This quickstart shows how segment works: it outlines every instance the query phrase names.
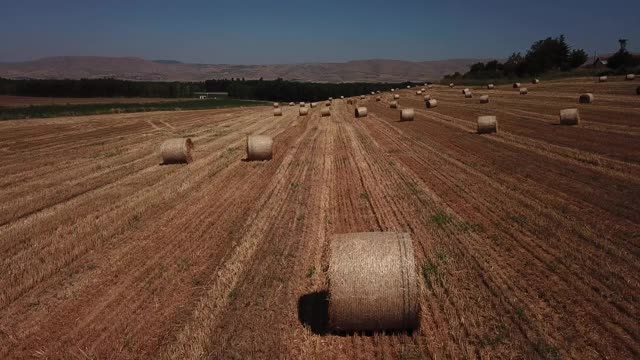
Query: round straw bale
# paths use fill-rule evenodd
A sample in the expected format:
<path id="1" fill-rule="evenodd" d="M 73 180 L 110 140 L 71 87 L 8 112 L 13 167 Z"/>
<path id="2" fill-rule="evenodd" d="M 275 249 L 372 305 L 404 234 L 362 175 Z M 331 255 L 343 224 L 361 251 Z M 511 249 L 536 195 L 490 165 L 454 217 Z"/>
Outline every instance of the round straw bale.
<path id="1" fill-rule="evenodd" d="M 467 93 L 466 91 L 464 95 L 465 97 L 466 98 L 472 98 L 473 96 L 471 91 L 467 91 Z"/>
<path id="2" fill-rule="evenodd" d="M 398 102 L 396 101 L 391 101 L 390 104 L 390 108 L 398 108 Z"/>
<path id="3" fill-rule="evenodd" d="M 331 240 L 328 276 L 329 280 L 329 304 L 328 308 L 330 328 L 335 331 L 363 331 L 410 330 L 419 327 L 419 288 L 412 242 L 409 233 L 381 233 L 355 233 L 334 235 Z"/>
<path id="4" fill-rule="evenodd" d="M 430 84 L 426 87 L 430 89 L 431 88 L 433 88 L 433 86 L 434 85 Z"/>
<path id="5" fill-rule="evenodd" d="M 303 107 L 307 105 L 303 102 L 300 102 L 299 105 L 301 107 Z"/>
<path id="6" fill-rule="evenodd" d="M 369 94 L 374 95 L 375 95 L 375 92 L 373 91 Z"/>
<path id="7" fill-rule="evenodd" d="M 415 116 L 415 112 L 414 109 L 410 108 L 405 108 L 407 109 L 402 109 L 400 119 L 402 121 L 413 121 Z"/>
<path id="8" fill-rule="evenodd" d="M 299 110 L 299 115 L 301 116 L 305 116 L 309 113 L 307 112 L 309 111 L 307 107 L 301 107 Z"/>
<path id="9" fill-rule="evenodd" d="M 453 88 L 455 86 L 454 83 L 450 83 L 449 86 L 451 88 Z"/>
<path id="10" fill-rule="evenodd" d="M 513 88 L 519 88 L 521 87 L 521 83 L 514 83 L 513 86 Z"/>
<path id="11" fill-rule="evenodd" d="M 487 89 L 491 90 L 494 89 L 495 85 L 494 87 L 494 84 L 488 84 L 487 87 Z"/>
<path id="12" fill-rule="evenodd" d="M 570 109 L 564 109 L 560 111 L 560 124 L 563 125 L 575 125 L 579 124 L 580 120 L 580 117 L 578 109 L 574 108 Z"/>
<path id="13" fill-rule="evenodd" d="M 377 96 L 376 99 L 377 102 L 381 101 L 381 97 L 379 96 Z"/>
<path id="14" fill-rule="evenodd" d="M 393 98 L 397 100 L 398 98 L 399 100 L 400 96 L 399 94 L 395 94 Z"/>
<path id="15" fill-rule="evenodd" d="M 321 116 L 323 117 L 330 116 L 331 114 L 330 108 L 326 107 L 321 109 Z"/>
<path id="16" fill-rule="evenodd" d="M 296 104 L 294 102 L 290 102 L 289 105 L 289 106 L 293 106 Z"/>
<path id="17" fill-rule="evenodd" d="M 467 93 L 468 92 L 470 92 L 470 89 L 468 88 L 464 88 L 462 91 L 462 93 L 463 95 Z"/>
<path id="18" fill-rule="evenodd" d="M 325 106 L 328 107 L 332 106 L 331 105 L 331 103 L 332 102 L 329 101 L 325 102 Z"/>
<path id="19" fill-rule="evenodd" d="M 634 80 L 635 78 L 635 74 L 628 74 L 625 76 L 625 80 Z"/>
<path id="20" fill-rule="evenodd" d="M 608 79 L 608 77 L 606 76 L 600 76 L 598 79 L 599 82 L 606 82 Z"/>
<path id="21" fill-rule="evenodd" d="M 273 141 L 272 137 L 265 135 L 251 135 L 247 137 L 247 160 L 270 160 L 272 157 L 272 153 Z"/>
<path id="22" fill-rule="evenodd" d="M 481 96 L 480 97 L 480 103 L 483 104 L 489 103 L 489 96 L 487 95 L 483 95 Z"/>
<path id="23" fill-rule="evenodd" d="M 313 102 L 310 104 L 311 108 L 314 108 L 318 105 L 314 102 Z"/>
<path id="24" fill-rule="evenodd" d="M 496 116 L 479 116 L 477 120 L 477 130 L 478 134 L 497 133 L 498 127 Z"/>
<path id="25" fill-rule="evenodd" d="M 331 97 L 329 97 L 328 100 L 331 101 L 334 99 Z"/>
<path id="26" fill-rule="evenodd" d="M 355 117 L 358 118 L 362 117 L 366 117 L 368 113 L 368 111 L 366 107 L 356 107 L 355 112 Z"/>
<path id="27" fill-rule="evenodd" d="M 280 106 L 278 102 L 274 102 L 276 103 L 273 103 L 273 107 L 276 108 L 278 108 Z"/>
<path id="28" fill-rule="evenodd" d="M 426 92 L 426 89 L 424 88 L 421 89 L 422 92 Z M 427 86 L 426 84 L 425 86 Z"/>
<path id="29" fill-rule="evenodd" d="M 406 88 L 409 89 L 412 87 L 408 85 Z"/>
<path id="30" fill-rule="evenodd" d="M 360 98 L 361 100 L 365 100 L 366 99 L 365 95 L 361 95 Z"/>
<path id="31" fill-rule="evenodd" d="M 422 95 L 422 91 L 418 90 L 417 92 L 416 90 L 416 95 L 418 96 Z"/>
<path id="32" fill-rule="evenodd" d="M 280 108 L 275 108 L 273 111 L 273 115 L 276 116 L 282 116 L 283 112 L 282 114 L 282 109 Z"/>
<path id="33" fill-rule="evenodd" d="M 593 102 L 594 100 L 594 95 L 591 93 L 586 93 L 579 96 L 579 103 L 584 104 L 589 104 Z"/>
<path id="34" fill-rule="evenodd" d="M 429 99 L 425 104 L 427 108 L 433 108 L 437 107 L 437 100 L 433 99 Z"/>
<path id="35" fill-rule="evenodd" d="M 344 96 L 340 96 L 341 99 L 344 99 Z"/>
<path id="36" fill-rule="evenodd" d="M 161 145 L 160 150 L 161 156 L 164 164 L 190 163 L 192 160 L 192 155 L 191 153 L 194 146 L 192 140 L 189 138 L 175 138 L 164 141 Z"/>
<path id="37" fill-rule="evenodd" d="M 431 95 L 427 95 L 429 94 L 425 95 L 424 95 L 423 99 L 424 101 L 428 101 L 431 100 Z"/>
<path id="38" fill-rule="evenodd" d="M 532 82 L 532 84 L 539 84 L 540 80 L 538 79 L 533 79 Z"/>
<path id="39" fill-rule="evenodd" d="M 395 88 L 394 90 L 392 87 L 391 92 L 395 92 Z"/>
<path id="40" fill-rule="evenodd" d="M 527 95 L 528 93 L 528 89 L 526 88 L 520 88 L 519 92 L 521 96 L 522 95 Z"/>

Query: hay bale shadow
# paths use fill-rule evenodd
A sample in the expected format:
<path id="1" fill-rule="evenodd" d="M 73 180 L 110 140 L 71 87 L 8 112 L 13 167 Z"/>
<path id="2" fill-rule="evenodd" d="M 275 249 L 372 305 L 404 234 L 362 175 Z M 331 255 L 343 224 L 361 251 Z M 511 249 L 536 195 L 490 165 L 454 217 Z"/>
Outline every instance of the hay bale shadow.
<path id="1" fill-rule="evenodd" d="M 304 326 L 309 327 L 312 332 L 317 335 L 325 335 L 329 333 L 328 324 L 328 291 L 320 291 L 303 295 L 299 298 L 298 305 L 298 316 L 299 320 Z"/>

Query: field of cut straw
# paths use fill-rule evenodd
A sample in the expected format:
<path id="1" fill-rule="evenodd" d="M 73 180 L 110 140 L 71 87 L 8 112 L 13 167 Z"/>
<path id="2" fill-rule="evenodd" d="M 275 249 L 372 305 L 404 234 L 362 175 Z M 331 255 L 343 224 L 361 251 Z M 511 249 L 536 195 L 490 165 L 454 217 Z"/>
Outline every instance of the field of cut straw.
<path id="1" fill-rule="evenodd" d="M 298 106 L 283 106 L 283 116 L 274 117 L 272 106 L 245 108 L 120 114 L 3 121 L 0 125 L 0 359 L 44 358 L 177 359 L 370 359 L 374 358 L 421 359 L 505 358 L 524 359 L 631 359 L 640 357 L 640 96 L 634 94 L 638 82 L 612 78 L 604 84 L 587 78 L 527 84 L 527 96 L 508 85 L 472 88 L 473 98 L 465 98 L 460 87 L 436 86 L 426 91 L 439 105 L 429 110 L 414 89 L 401 89 L 398 109 L 390 109 L 391 92 L 353 101 L 333 100 L 330 117 L 321 117 L 322 103 L 300 118 Z M 413 333 L 327 333 L 324 320 L 330 238 L 338 233 L 393 231 L 411 234 L 420 284 L 420 328 Z M 161 166 L 160 143 L 172 137 L 191 137 L 194 145 L 191 164 Z M 246 161 L 246 137 L 256 133 L 274 137 L 272 161 Z M 476 120 L 480 115 L 496 115 L 499 133 L 477 135 Z M 558 126 L 560 109 L 579 108 L 581 120 L 578 126 Z M 415 108 L 415 121 L 399 122 L 401 109 Z M 578 104 L 582 93 L 594 93 L 593 104 Z M 367 106 L 368 116 L 355 119 L 355 106 Z M 488 104 L 479 104 L 484 93 L 491 97 Z"/>

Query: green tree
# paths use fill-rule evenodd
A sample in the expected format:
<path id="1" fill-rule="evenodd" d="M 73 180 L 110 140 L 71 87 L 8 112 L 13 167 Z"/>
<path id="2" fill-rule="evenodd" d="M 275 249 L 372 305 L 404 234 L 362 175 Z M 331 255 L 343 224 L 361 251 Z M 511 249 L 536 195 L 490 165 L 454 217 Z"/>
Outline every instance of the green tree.
<path id="1" fill-rule="evenodd" d="M 584 50 L 580 49 L 573 49 L 569 55 L 568 62 L 571 68 L 575 68 L 579 67 L 585 63 L 588 59 L 588 55 L 587 54 Z"/>

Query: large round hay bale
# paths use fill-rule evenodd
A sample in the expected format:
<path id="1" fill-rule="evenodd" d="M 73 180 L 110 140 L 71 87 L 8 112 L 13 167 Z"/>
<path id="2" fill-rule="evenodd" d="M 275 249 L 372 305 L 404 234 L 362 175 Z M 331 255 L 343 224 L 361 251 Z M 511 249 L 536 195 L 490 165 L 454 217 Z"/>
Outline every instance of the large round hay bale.
<path id="1" fill-rule="evenodd" d="M 333 235 L 330 246 L 330 257 L 328 273 L 329 283 L 329 304 L 328 309 L 330 330 L 339 331 L 364 331 L 411 330 L 419 327 L 419 288 L 412 242 L 409 233 L 356 233 Z"/>
<path id="2" fill-rule="evenodd" d="M 341 99 L 344 99 L 344 96 L 340 96 Z"/>
<path id="3" fill-rule="evenodd" d="M 326 107 L 321 109 L 321 116 L 323 117 L 330 116 L 331 114 L 330 108 Z"/>
<path id="4" fill-rule="evenodd" d="M 478 134 L 497 133 L 498 127 L 496 116 L 479 116 L 477 120 L 477 130 Z"/>
<path id="5" fill-rule="evenodd" d="M 299 115 L 301 116 L 305 116 L 307 115 L 309 110 L 308 109 L 307 107 L 302 107 L 300 108 L 299 109 Z"/>
<path id="6" fill-rule="evenodd" d="M 396 101 L 391 101 L 390 104 L 390 108 L 398 108 L 398 102 Z"/>
<path id="7" fill-rule="evenodd" d="M 532 84 L 539 84 L 540 80 L 538 79 L 533 79 L 532 82 Z"/>
<path id="8" fill-rule="evenodd" d="M 494 89 L 495 85 L 494 87 L 494 84 L 488 84 L 487 87 L 487 89 L 491 90 Z"/>
<path id="9" fill-rule="evenodd" d="M 192 160 L 193 141 L 189 138 L 173 138 L 165 141 L 161 144 L 160 151 L 162 159 L 164 164 L 190 163 L 193 159 Z"/>
<path id="10" fill-rule="evenodd" d="M 290 102 L 289 105 L 289 106 L 293 106 L 296 104 L 294 102 Z"/>
<path id="11" fill-rule="evenodd" d="M 628 74 L 625 76 L 625 80 L 626 80 L 630 81 L 635 79 L 635 74 Z"/>
<path id="12" fill-rule="evenodd" d="M 395 88 L 394 90 L 392 87 L 391 92 L 395 92 Z"/>
<path id="13" fill-rule="evenodd" d="M 307 105 L 303 102 L 300 102 L 299 105 L 300 107 L 304 107 Z"/>
<path id="14" fill-rule="evenodd" d="M 481 96 L 480 97 L 480 103 L 483 104 L 489 103 L 489 96 L 487 95 L 483 95 Z"/>
<path id="15" fill-rule="evenodd" d="M 438 103 L 436 99 L 429 99 L 425 104 L 427 108 L 433 108 L 437 107 Z"/>
<path id="16" fill-rule="evenodd" d="M 333 99 L 334 98 L 330 97 L 329 96 L 328 101 L 332 101 Z"/>
<path id="17" fill-rule="evenodd" d="M 310 104 L 311 108 L 314 108 L 318 105 L 314 102 L 313 102 Z"/>
<path id="18" fill-rule="evenodd" d="M 361 95 L 360 98 L 361 100 L 365 100 L 366 99 L 365 95 Z"/>
<path id="19" fill-rule="evenodd" d="M 411 85 L 410 87 L 409 85 L 405 88 L 410 89 L 411 89 Z"/>
<path id="20" fill-rule="evenodd" d="M 449 86 L 451 88 L 452 88 L 456 85 L 454 83 L 450 83 Z"/>
<path id="21" fill-rule="evenodd" d="M 278 108 L 280 106 L 278 102 L 274 102 L 276 103 L 273 103 L 273 107 L 276 108 Z"/>
<path id="22" fill-rule="evenodd" d="M 273 111 L 273 115 L 276 116 L 282 116 L 283 112 L 282 114 L 282 109 L 280 108 L 275 108 Z"/>
<path id="23" fill-rule="evenodd" d="M 416 95 L 418 96 L 422 95 L 422 91 L 418 90 L 417 92 L 416 90 Z"/>
<path id="24" fill-rule="evenodd" d="M 608 78 L 607 76 L 600 76 L 598 79 L 599 82 L 607 82 Z"/>
<path id="25" fill-rule="evenodd" d="M 591 93 L 586 93 L 579 96 L 579 103 L 584 104 L 588 104 L 592 103 L 594 99 L 594 95 Z"/>
<path id="26" fill-rule="evenodd" d="M 464 93 L 464 97 L 467 98 L 472 98 L 473 96 L 471 91 L 468 91 Z"/>
<path id="27" fill-rule="evenodd" d="M 368 113 L 368 111 L 366 107 L 356 107 L 355 110 L 355 117 L 358 118 L 362 117 L 366 117 Z"/>
<path id="28" fill-rule="evenodd" d="M 521 87 L 521 83 L 514 83 L 513 86 L 514 90 L 515 88 L 519 88 Z"/>
<path id="29" fill-rule="evenodd" d="M 402 109 L 400 116 L 400 120 L 403 121 L 413 121 L 415 116 L 415 112 L 414 109 L 410 108 L 405 108 L 407 109 Z"/>
<path id="30" fill-rule="evenodd" d="M 374 95 L 375 95 L 375 92 L 373 91 L 369 94 Z"/>
<path id="31" fill-rule="evenodd" d="M 376 102 L 377 102 L 381 101 L 381 97 L 379 96 L 376 97 Z"/>
<path id="32" fill-rule="evenodd" d="M 462 94 L 465 95 L 466 93 L 472 91 L 468 88 L 465 88 L 462 90 Z"/>
<path id="33" fill-rule="evenodd" d="M 431 95 L 427 95 L 429 94 L 425 95 L 424 95 L 423 99 L 425 102 L 431 100 Z"/>
<path id="34" fill-rule="evenodd" d="M 521 96 L 522 95 L 527 95 L 528 93 L 528 89 L 526 88 L 520 88 L 519 92 Z"/>
<path id="35" fill-rule="evenodd" d="M 580 121 L 580 117 L 578 109 L 574 108 L 570 109 L 564 109 L 560 111 L 560 124 L 563 125 L 578 125 Z"/>
<path id="36" fill-rule="evenodd" d="M 396 100 L 400 98 L 400 95 L 398 94 L 396 94 L 392 97 Z"/>
<path id="37" fill-rule="evenodd" d="M 265 135 L 251 135 L 247 137 L 247 160 L 270 160 L 272 157 L 272 153 L 273 141 L 272 137 Z"/>

